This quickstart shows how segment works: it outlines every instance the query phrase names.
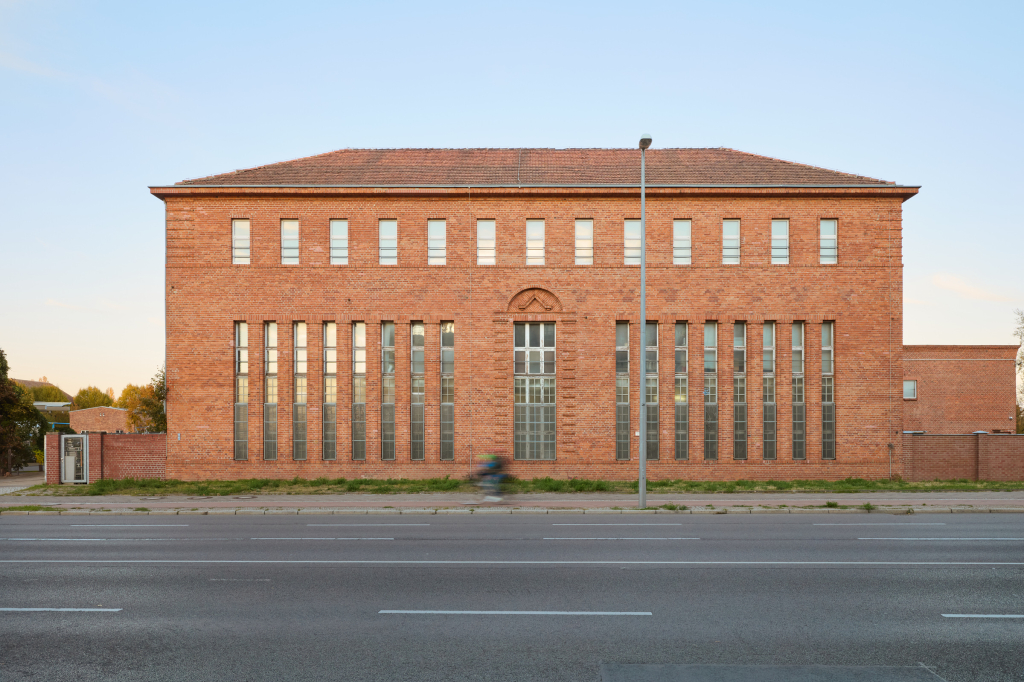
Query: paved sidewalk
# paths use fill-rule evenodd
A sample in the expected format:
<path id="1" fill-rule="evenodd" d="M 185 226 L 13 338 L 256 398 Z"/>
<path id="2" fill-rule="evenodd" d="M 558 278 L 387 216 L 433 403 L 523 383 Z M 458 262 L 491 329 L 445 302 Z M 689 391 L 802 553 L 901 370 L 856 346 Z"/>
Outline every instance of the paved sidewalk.
<path id="1" fill-rule="evenodd" d="M 8 477 L 0 478 L 0 495 L 4 495 L 15 492 L 37 485 L 45 483 L 45 474 L 41 471 L 31 471 L 29 472 L 18 472 Z"/>
<path id="2" fill-rule="evenodd" d="M 544 493 L 508 496 L 502 504 L 466 504 L 478 501 L 480 496 L 465 493 L 377 494 L 345 494 L 300 495 L 278 494 L 193 497 L 177 495 L 144 497 L 124 495 L 67 497 L 20 495 L 0 495 L 0 513 L 58 513 L 54 511 L 28 512 L 3 511 L 9 506 L 38 505 L 62 510 L 66 514 L 96 513 L 157 514 L 363 514 L 372 513 L 413 514 L 456 513 L 637 513 L 637 495 L 594 493 L 560 494 Z M 1024 491 L 1008 492 L 948 493 L 879 493 L 823 494 L 814 493 L 648 494 L 648 509 L 639 513 L 847 513 L 866 512 L 862 505 L 869 504 L 884 513 L 1024 512 Z M 825 507 L 830 501 L 846 508 Z M 688 509 L 664 509 L 665 504 Z"/>

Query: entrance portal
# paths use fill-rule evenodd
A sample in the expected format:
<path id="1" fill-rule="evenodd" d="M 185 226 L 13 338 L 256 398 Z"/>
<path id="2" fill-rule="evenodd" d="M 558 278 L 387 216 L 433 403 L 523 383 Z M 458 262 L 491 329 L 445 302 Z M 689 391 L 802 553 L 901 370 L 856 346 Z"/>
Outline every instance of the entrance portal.
<path id="1" fill-rule="evenodd" d="M 61 483 L 88 483 L 88 437 L 84 435 L 61 435 Z"/>

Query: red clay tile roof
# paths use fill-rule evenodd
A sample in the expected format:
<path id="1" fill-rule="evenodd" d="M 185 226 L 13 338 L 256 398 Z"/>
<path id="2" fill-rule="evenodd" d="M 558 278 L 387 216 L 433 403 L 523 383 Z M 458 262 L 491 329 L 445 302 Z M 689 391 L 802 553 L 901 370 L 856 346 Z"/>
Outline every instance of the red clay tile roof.
<path id="1" fill-rule="evenodd" d="M 523 149 L 345 149 L 309 157 L 180 182 L 177 186 L 332 186 L 365 187 L 554 186 L 558 187 L 639 185 L 640 155 L 636 149 Z M 647 151 L 647 181 L 649 186 L 894 186 L 893 183 L 723 148 L 709 149 L 654 149 Z"/>

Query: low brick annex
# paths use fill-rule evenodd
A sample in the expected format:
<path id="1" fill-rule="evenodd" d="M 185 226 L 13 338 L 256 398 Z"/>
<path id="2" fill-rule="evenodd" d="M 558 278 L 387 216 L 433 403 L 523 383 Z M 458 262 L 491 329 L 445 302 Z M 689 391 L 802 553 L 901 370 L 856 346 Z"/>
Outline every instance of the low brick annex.
<path id="1" fill-rule="evenodd" d="M 633 222 L 640 217 L 638 150 L 518 150 L 348 150 L 150 189 L 166 204 L 167 476 L 185 479 L 465 476 L 480 452 L 501 453 L 514 475 L 622 479 L 635 477 L 638 433 L 651 441 L 651 479 L 883 478 L 901 454 L 903 422 L 901 206 L 917 188 L 729 150 L 651 150 L 647 156 L 647 320 L 657 323 L 657 343 L 645 381 L 656 420 L 639 428 L 639 268 L 629 261 Z M 516 324 L 554 325 L 551 365 L 513 364 Z M 628 323 L 628 375 L 616 363 L 617 324 Z M 676 328 L 686 323 L 689 363 L 677 372 Z M 705 368 L 705 329 L 715 328 L 714 364 Z M 442 341 L 453 338 L 453 366 L 442 366 Z M 269 334 L 276 333 L 275 364 L 268 366 Z M 352 342 L 365 332 L 365 362 Z M 417 366 L 416 350 L 422 323 L 423 362 Z M 765 373 L 764 350 L 772 354 L 772 372 Z"/>

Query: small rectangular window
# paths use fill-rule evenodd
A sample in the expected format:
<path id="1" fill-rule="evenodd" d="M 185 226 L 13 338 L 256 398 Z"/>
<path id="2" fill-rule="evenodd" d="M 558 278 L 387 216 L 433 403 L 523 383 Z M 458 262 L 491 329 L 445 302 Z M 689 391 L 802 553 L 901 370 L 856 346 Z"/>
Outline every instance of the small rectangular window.
<path id="1" fill-rule="evenodd" d="M 322 458 L 329 461 L 337 459 L 337 324 L 333 322 L 323 322 L 323 365 L 324 391 L 322 413 Z"/>
<path id="2" fill-rule="evenodd" d="M 232 264 L 250 264 L 250 221 L 247 219 L 237 219 L 232 221 Z"/>
<path id="3" fill-rule="evenodd" d="M 344 265 L 348 264 L 348 220 L 330 220 L 330 263 L 333 265 Z"/>
<path id="4" fill-rule="evenodd" d="M 688 460 L 688 386 L 687 367 L 688 363 L 687 332 L 687 322 L 676 322 L 675 327 L 675 389 L 674 393 L 675 401 L 675 460 Z"/>
<path id="5" fill-rule="evenodd" d="M 799 321 L 792 324 L 792 370 L 794 374 L 803 374 L 804 370 L 804 358 L 803 354 L 804 340 L 804 323 Z"/>
<path id="6" fill-rule="evenodd" d="M 527 220 L 526 225 L 527 254 L 526 265 L 545 265 L 545 225 L 544 220 Z"/>
<path id="7" fill-rule="evenodd" d="M 917 380 L 903 380 L 903 398 L 906 400 L 917 400 Z"/>
<path id="8" fill-rule="evenodd" d="M 575 221 L 575 265 L 592 265 L 594 252 L 593 225 L 593 220 L 579 219 Z"/>
<path id="9" fill-rule="evenodd" d="M 353 322 L 352 327 L 352 375 L 353 379 L 352 390 L 351 421 L 352 459 L 358 461 L 366 460 L 366 324 L 362 322 Z"/>
<path id="10" fill-rule="evenodd" d="M 680 265 L 687 265 L 691 264 L 691 220 L 673 220 L 673 264 Z"/>
<path id="11" fill-rule="evenodd" d="M 717 322 L 705 322 L 704 327 L 704 372 L 707 374 L 715 374 L 717 371 Z"/>
<path id="12" fill-rule="evenodd" d="M 379 263 L 382 265 L 397 265 L 397 220 L 379 220 Z"/>
<path id="13" fill-rule="evenodd" d="M 429 220 L 427 224 L 428 234 L 428 265 L 446 265 L 446 220 Z"/>
<path id="14" fill-rule="evenodd" d="M 299 220 L 280 220 L 281 236 L 281 264 L 299 264 Z"/>
<path id="15" fill-rule="evenodd" d="M 233 456 L 235 460 L 248 460 L 248 331 L 246 322 L 234 322 L 234 337 L 235 353 L 234 362 L 235 376 L 233 414 Z"/>
<path id="16" fill-rule="evenodd" d="M 763 372 L 767 374 L 773 374 L 775 371 L 775 322 L 765 322 L 763 328 Z"/>
<path id="17" fill-rule="evenodd" d="M 410 459 L 414 461 L 425 460 L 424 414 L 425 392 L 425 327 L 422 321 L 413 321 L 410 325 L 411 346 L 410 351 L 411 384 L 410 415 Z"/>
<path id="18" fill-rule="evenodd" d="M 477 265 L 496 265 L 496 222 L 493 220 L 477 220 Z"/>
<path id="19" fill-rule="evenodd" d="M 822 219 L 820 222 L 820 264 L 837 264 L 837 220 L 833 219 Z"/>
<path id="20" fill-rule="evenodd" d="M 641 258 L 641 225 L 640 220 L 624 220 L 624 264 L 629 265 L 639 265 Z"/>
<path id="21" fill-rule="evenodd" d="M 772 220 L 771 227 L 771 260 L 772 264 L 789 264 L 789 220 Z"/>
<path id="22" fill-rule="evenodd" d="M 264 323 L 264 369 L 263 432 L 263 460 L 273 461 L 278 459 L 278 333 L 277 322 L 269 321 Z"/>
<path id="23" fill-rule="evenodd" d="M 740 264 L 740 220 L 723 220 L 722 227 L 722 264 Z"/>

